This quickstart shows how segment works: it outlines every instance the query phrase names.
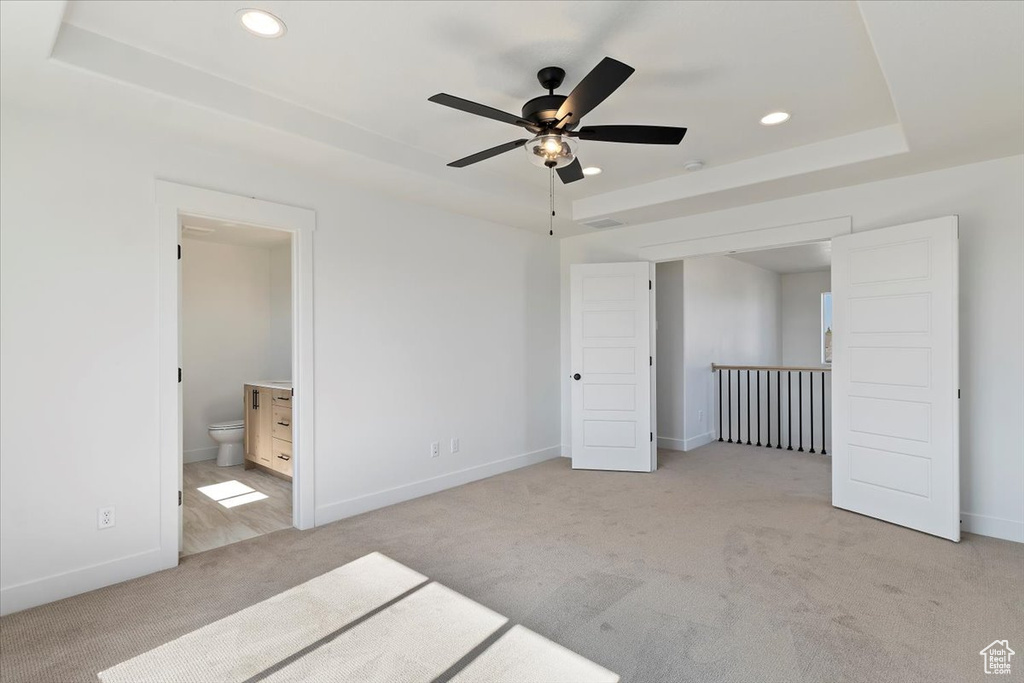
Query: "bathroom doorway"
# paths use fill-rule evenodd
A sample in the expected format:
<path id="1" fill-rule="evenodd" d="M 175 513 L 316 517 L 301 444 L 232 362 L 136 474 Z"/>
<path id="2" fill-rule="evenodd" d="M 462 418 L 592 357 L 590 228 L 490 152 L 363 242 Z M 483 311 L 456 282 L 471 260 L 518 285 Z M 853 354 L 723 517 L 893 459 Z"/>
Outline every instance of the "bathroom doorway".
<path id="1" fill-rule="evenodd" d="M 291 526 L 302 530 L 314 527 L 315 495 L 314 430 L 315 413 L 313 327 L 313 235 L 316 228 L 316 212 L 310 209 L 156 179 L 155 192 L 159 247 L 157 280 L 159 300 L 157 373 L 159 377 L 159 497 L 160 543 L 152 571 L 178 566 L 184 538 L 184 379 L 195 374 L 183 361 L 182 315 L 182 228 L 194 218 L 216 221 L 223 228 L 245 230 L 262 228 L 289 233 L 291 252 L 291 371 L 292 389 L 289 393 L 294 422 L 291 426 Z M 246 415 L 242 411 L 226 421 L 235 420 Z M 237 396 L 243 411 L 245 394 Z M 232 509 L 215 501 L 220 511 Z"/>
<path id="2" fill-rule="evenodd" d="M 292 428 L 292 236 L 290 232 L 185 214 L 181 216 L 180 318 L 182 371 L 182 473 L 181 556 L 187 556 L 292 526 L 292 481 L 293 467 Z"/>

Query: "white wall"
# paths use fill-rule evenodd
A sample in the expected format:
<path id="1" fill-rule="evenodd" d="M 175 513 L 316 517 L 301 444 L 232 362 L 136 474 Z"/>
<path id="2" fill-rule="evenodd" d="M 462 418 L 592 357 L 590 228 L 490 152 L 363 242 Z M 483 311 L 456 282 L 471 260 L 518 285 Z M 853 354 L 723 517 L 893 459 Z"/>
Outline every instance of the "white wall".
<path id="1" fill-rule="evenodd" d="M 290 379 L 290 372 L 277 374 L 275 367 L 290 368 L 291 348 L 290 310 L 291 296 L 290 267 L 276 277 L 272 263 L 291 263 L 289 246 L 273 248 L 225 244 L 185 238 L 182 242 L 181 321 L 183 376 L 183 424 L 184 462 L 194 462 L 216 457 L 217 445 L 209 435 L 208 426 L 213 423 L 242 418 L 244 414 L 243 383 L 262 379 Z"/>
<path id="2" fill-rule="evenodd" d="M 290 244 L 270 248 L 270 348 L 271 352 L 269 378 L 276 380 L 292 380 L 292 318 L 291 314 L 292 302 L 292 252 Z"/>
<path id="3" fill-rule="evenodd" d="M 786 273 L 781 275 L 782 291 L 781 331 L 782 335 L 782 364 L 789 366 L 821 366 L 820 336 L 821 332 L 821 294 L 831 290 L 831 273 L 827 270 L 823 271 L 800 273 Z"/>
<path id="4" fill-rule="evenodd" d="M 1024 317 L 1008 313 L 1007 301 L 1019 303 L 1024 285 L 1024 156 L 1018 156 L 659 222 L 568 238 L 561 242 L 562 284 L 562 449 L 569 445 L 568 328 L 568 265 L 574 263 L 635 260 L 641 247 L 706 236 L 814 221 L 839 216 L 851 216 L 855 232 L 945 215 L 959 214 L 960 242 L 961 505 L 964 530 L 1024 541 L 1024 463 L 1018 427 L 1024 420 Z"/>
<path id="5" fill-rule="evenodd" d="M 781 280 L 779 274 L 726 257 L 704 257 L 658 265 L 658 411 L 659 446 L 679 450 L 690 450 L 717 438 L 717 378 L 711 371 L 711 364 L 756 365 L 778 364 L 780 357 Z M 746 412 L 740 411 L 734 416 L 746 433 Z M 661 406 L 663 399 L 670 404 L 671 410 Z"/>
<path id="6" fill-rule="evenodd" d="M 314 235 L 315 487 L 316 524 L 558 455 L 558 244 L 548 237 L 461 216 L 289 171 L 280 163 L 216 147 L 216 139 L 200 149 L 170 129 L 83 122 L 71 112 L 56 115 L 5 107 L 0 110 L 0 365 L 0 609 L 7 612 L 151 571 L 159 554 L 157 357 L 157 270 L 154 178 L 161 178 L 315 209 L 318 227 Z M 460 437 L 461 453 L 429 458 L 429 443 Z M 116 505 L 117 526 L 97 531 L 96 509 Z"/>

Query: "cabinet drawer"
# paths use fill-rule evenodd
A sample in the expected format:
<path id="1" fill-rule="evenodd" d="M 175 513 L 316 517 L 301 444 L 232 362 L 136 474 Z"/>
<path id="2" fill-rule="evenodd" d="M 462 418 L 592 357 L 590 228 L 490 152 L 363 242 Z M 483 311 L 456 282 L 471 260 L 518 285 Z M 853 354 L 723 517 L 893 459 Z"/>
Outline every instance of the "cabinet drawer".
<path id="1" fill-rule="evenodd" d="M 276 471 L 286 475 L 291 476 L 293 471 L 292 460 L 292 443 L 275 438 L 273 442 L 272 456 L 273 464 L 270 466 Z"/>
<path id="2" fill-rule="evenodd" d="M 273 389 L 273 404 L 291 408 L 292 403 L 292 391 L 289 389 Z"/>
<path id="3" fill-rule="evenodd" d="M 273 405 L 273 412 L 272 434 L 273 438 L 291 442 L 292 440 L 292 411 L 290 407 L 284 407 L 280 405 Z"/>

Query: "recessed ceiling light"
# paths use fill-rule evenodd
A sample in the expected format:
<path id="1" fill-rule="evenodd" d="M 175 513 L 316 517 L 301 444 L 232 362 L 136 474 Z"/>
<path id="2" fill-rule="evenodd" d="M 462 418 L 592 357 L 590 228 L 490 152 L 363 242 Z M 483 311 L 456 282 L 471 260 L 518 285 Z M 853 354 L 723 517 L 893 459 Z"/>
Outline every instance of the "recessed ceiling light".
<path id="1" fill-rule="evenodd" d="M 691 172 L 698 171 L 702 169 L 705 165 L 702 160 L 692 160 L 684 163 L 684 169 Z"/>
<path id="2" fill-rule="evenodd" d="M 587 176 L 591 176 L 598 175 L 602 173 L 602 169 L 598 167 L 587 167 L 582 170 L 583 174 Z"/>
<path id="3" fill-rule="evenodd" d="M 778 111 L 776 112 L 772 112 L 762 117 L 760 121 L 761 124 L 766 126 L 777 125 L 788 121 L 791 117 L 790 113 L 782 111 Z"/>
<path id="4" fill-rule="evenodd" d="M 282 36 L 286 31 L 286 26 L 282 20 L 266 11 L 259 9 L 248 8 L 239 10 L 237 14 L 243 27 L 251 33 L 258 36 L 268 38 L 274 38 Z"/>

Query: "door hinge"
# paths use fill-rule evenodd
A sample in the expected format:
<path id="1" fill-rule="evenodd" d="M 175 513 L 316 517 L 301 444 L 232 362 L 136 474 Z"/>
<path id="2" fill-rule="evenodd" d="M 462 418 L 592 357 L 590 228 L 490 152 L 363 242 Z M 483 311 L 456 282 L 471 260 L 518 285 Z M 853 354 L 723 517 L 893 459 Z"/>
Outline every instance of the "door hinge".
<path id="1" fill-rule="evenodd" d="M 649 279 L 649 290 L 652 290 L 653 288 L 653 284 L 652 280 Z"/>
<path id="2" fill-rule="evenodd" d="M 653 444 L 653 432 L 650 432 L 650 440 Z"/>
<path id="3" fill-rule="evenodd" d="M 961 396 L 960 395 L 960 390 L 958 389 L 958 398 L 959 400 Z"/>
<path id="4" fill-rule="evenodd" d="M 653 366 L 653 356 L 649 356 L 649 365 L 652 366 Z"/>
<path id="5" fill-rule="evenodd" d="M 182 368 L 179 367 L 178 370 L 178 382 L 181 383 L 182 381 Z"/>
<path id="6" fill-rule="evenodd" d="M 178 505 L 181 506 L 182 504 L 183 497 L 182 492 L 180 489 L 178 492 Z"/>
<path id="7" fill-rule="evenodd" d="M 181 261 L 182 255 L 181 246 L 179 243 L 177 246 L 177 259 Z"/>

